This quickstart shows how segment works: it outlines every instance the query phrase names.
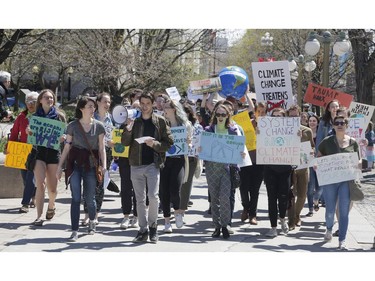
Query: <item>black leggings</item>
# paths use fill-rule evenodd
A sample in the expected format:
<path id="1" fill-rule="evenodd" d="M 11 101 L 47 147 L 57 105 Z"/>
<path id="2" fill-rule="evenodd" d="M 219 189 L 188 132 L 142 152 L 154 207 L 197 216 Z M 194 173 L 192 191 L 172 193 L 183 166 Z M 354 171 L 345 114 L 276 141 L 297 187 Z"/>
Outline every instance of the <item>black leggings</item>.
<path id="1" fill-rule="evenodd" d="M 121 181 L 121 208 L 124 215 L 128 215 L 130 214 L 132 209 L 133 209 L 133 215 L 137 217 L 136 203 L 136 199 L 130 175 L 131 175 L 130 167 L 128 158 L 120 157 L 119 156 L 118 163 Z"/>

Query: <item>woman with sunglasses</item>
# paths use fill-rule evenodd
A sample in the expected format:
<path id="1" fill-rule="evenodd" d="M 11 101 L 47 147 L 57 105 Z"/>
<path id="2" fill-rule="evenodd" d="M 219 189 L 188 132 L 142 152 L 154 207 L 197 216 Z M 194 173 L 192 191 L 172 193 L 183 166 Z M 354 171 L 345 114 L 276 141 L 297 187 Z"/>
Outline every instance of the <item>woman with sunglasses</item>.
<path id="1" fill-rule="evenodd" d="M 347 250 L 345 242 L 349 219 L 350 201 L 349 182 L 347 181 L 337 183 L 322 185 L 326 206 L 326 212 L 325 217 L 327 230 L 323 239 L 328 242 L 332 240 L 332 231 L 336 206 L 338 203 L 339 215 L 339 246 L 338 248 L 342 250 Z M 355 139 L 345 134 L 348 124 L 348 119 L 343 116 L 336 116 L 333 121 L 333 127 L 335 130 L 335 135 L 328 136 L 319 144 L 317 157 L 330 155 L 338 153 L 348 153 L 357 152 L 360 160 L 359 146 Z M 361 159 L 358 164 L 361 168 Z"/>
<path id="2" fill-rule="evenodd" d="M 222 232 L 224 239 L 228 239 L 231 236 L 227 227 L 230 223 L 232 210 L 230 201 L 231 193 L 231 182 L 229 168 L 229 164 L 210 161 L 205 161 L 205 166 L 208 188 L 211 200 L 211 209 L 213 222 L 215 226 L 215 230 L 212 235 L 213 238 L 219 238 Z M 238 135 L 237 131 L 238 129 L 234 126 L 230 126 L 231 122 L 231 113 L 227 106 L 221 104 L 215 108 L 211 120 L 211 125 L 205 128 L 205 131 L 218 134 L 234 135 Z M 245 153 L 240 153 L 243 158 Z"/>
<path id="3" fill-rule="evenodd" d="M 27 143 L 27 138 L 26 129 L 29 124 L 29 119 L 36 109 L 36 102 L 39 94 L 36 92 L 31 92 L 26 95 L 25 103 L 27 108 L 18 115 L 11 130 L 9 141 L 11 141 Z M 23 181 L 24 187 L 23 197 L 21 202 L 22 206 L 19 210 L 20 213 L 26 213 L 29 211 L 29 207 L 35 207 L 34 199 L 35 195 L 34 175 L 33 171 L 31 171 L 20 169 Z"/>

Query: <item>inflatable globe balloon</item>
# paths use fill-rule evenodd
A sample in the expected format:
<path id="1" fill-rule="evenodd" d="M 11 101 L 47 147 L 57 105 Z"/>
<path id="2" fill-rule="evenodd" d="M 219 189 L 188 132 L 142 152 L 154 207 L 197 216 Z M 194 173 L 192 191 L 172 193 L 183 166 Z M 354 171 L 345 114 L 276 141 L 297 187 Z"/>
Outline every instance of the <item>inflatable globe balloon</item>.
<path id="1" fill-rule="evenodd" d="M 222 69 L 219 73 L 219 77 L 221 81 L 222 87 L 221 91 L 219 91 L 219 95 L 224 98 L 230 97 L 231 96 L 237 99 L 243 97 L 247 89 L 249 83 L 249 79 L 247 74 L 242 68 L 235 66 L 229 66 Z"/>

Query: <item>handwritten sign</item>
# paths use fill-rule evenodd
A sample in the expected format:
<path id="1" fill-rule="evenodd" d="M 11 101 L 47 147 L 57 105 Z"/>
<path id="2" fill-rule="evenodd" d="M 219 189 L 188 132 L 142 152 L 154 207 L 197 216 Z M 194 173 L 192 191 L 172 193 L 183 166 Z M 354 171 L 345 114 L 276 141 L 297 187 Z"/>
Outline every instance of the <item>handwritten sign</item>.
<path id="1" fill-rule="evenodd" d="M 192 81 L 190 81 L 190 89 L 193 95 L 194 94 L 201 94 L 207 92 L 207 93 L 214 92 L 221 90 L 222 88 L 220 77 L 216 77 L 214 78 L 210 78 L 202 80 Z"/>
<path id="2" fill-rule="evenodd" d="M 304 141 L 306 142 L 301 142 L 300 153 L 300 163 L 296 169 L 297 170 L 307 168 L 312 166 L 315 158 L 314 159 L 314 155 L 311 154 L 312 150 L 313 152 L 310 141 Z"/>
<path id="3" fill-rule="evenodd" d="M 199 154 L 200 159 L 214 162 L 232 164 L 238 164 L 244 162 L 240 153 L 244 151 L 245 143 L 245 137 L 243 136 L 231 135 L 217 134 L 209 132 L 202 132 L 201 137 L 201 151 Z"/>
<path id="4" fill-rule="evenodd" d="M 268 112 L 277 107 L 281 107 L 287 109 L 294 103 L 290 76 L 289 65 L 288 61 L 278 61 L 274 62 L 252 62 L 252 66 L 254 83 L 257 101 L 262 101 L 267 102 Z"/>
<path id="5" fill-rule="evenodd" d="M 112 141 L 114 142 L 114 146 L 112 149 L 112 156 L 120 157 L 124 157 L 127 158 L 129 153 L 129 148 L 128 146 L 124 146 L 121 142 L 121 138 L 123 131 L 123 129 L 113 129 L 112 132 Z"/>
<path id="6" fill-rule="evenodd" d="M 32 145 L 30 144 L 12 141 L 9 141 L 7 147 L 7 154 L 6 154 L 4 166 L 12 168 L 22 169 L 26 170 L 25 163 L 28 156 L 31 151 L 32 147 Z"/>
<path id="7" fill-rule="evenodd" d="M 300 117 L 258 117 L 258 127 L 259 133 L 257 137 L 257 143 L 256 154 L 257 164 L 286 165 L 300 165 L 300 138 L 298 135 L 298 131 L 300 127 Z"/>
<path id="8" fill-rule="evenodd" d="M 305 102 L 310 103 L 317 106 L 326 107 L 329 102 L 335 99 L 339 101 L 340 104 L 348 108 L 353 99 L 353 96 L 333 89 L 324 87 L 313 83 L 309 83 L 308 87 L 305 94 L 304 101 Z"/>
<path id="9" fill-rule="evenodd" d="M 198 150 L 198 149 L 200 145 L 200 137 L 202 133 L 204 130 L 202 126 L 193 126 L 192 129 L 192 143 L 191 147 L 188 148 L 188 156 L 190 156 L 197 157 L 199 153 Z"/>
<path id="10" fill-rule="evenodd" d="M 348 122 L 349 120 L 348 126 L 346 130 L 346 134 L 354 138 L 359 141 L 365 139 L 365 119 L 362 117 L 359 118 L 349 118 Z"/>
<path id="11" fill-rule="evenodd" d="M 178 101 L 182 98 L 181 97 L 176 87 L 171 87 L 166 89 L 167 94 L 169 95 L 172 100 L 174 100 Z"/>
<path id="12" fill-rule="evenodd" d="M 236 123 L 242 127 L 245 135 L 246 141 L 246 147 L 248 151 L 255 150 L 256 148 L 256 135 L 255 130 L 250 119 L 249 115 L 247 111 L 245 111 L 240 113 L 233 116 L 232 118 Z"/>
<path id="13" fill-rule="evenodd" d="M 359 117 L 363 116 L 365 118 L 364 127 L 366 129 L 369 123 L 372 118 L 374 112 L 375 106 L 364 104 L 356 102 L 351 102 L 349 109 L 350 112 L 352 117 Z"/>
<path id="14" fill-rule="evenodd" d="M 179 127 L 171 127 L 171 132 L 173 136 L 174 142 L 174 143 L 169 149 L 166 153 L 166 157 L 167 156 L 187 155 L 188 151 L 187 138 L 187 132 L 186 127 L 182 126 L 177 126 Z"/>
<path id="15" fill-rule="evenodd" d="M 32 116 L 29 120 L 29 124 L 32 135 L 28 135 L 27 143 L 35 145 L 41 146 L 58 150 L 60 149 L 60 138 L 64 133 L 66 125 L 65 123 L 60 121 L 42 117 Z"/>
<path id="16" fill-rule="evenodd" d="M 327 156 L 321 157 L 315 159 L 315 163 L 317 166 L 317 170 L 316 170 L 318 182 L 320 186 L 330 184 L 362 178 L 362 173 L 358 166 L 358 154 L 355 152 L 351 153 L 340 153 Z"/>

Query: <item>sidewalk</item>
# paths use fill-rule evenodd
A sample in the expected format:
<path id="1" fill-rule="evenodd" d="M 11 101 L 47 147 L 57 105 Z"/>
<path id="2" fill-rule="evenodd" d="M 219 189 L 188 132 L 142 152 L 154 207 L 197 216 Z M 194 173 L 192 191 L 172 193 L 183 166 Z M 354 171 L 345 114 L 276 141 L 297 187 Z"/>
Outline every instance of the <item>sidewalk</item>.
<path id="1" fill-rule="evenodd" d="M 163 234 L 164 221 L 160 213 L 159 218 L 159 242 L 155 244 L 148 243 L 140 244 L 135 244 L 131 241 L 136 235 L 137 229 L 122 230 L 119 226 L 122 219 L 120 195 L 106 191 L 96 235 L 87 235 L 87 227 L 80 227 L 78 243 L 70 243 L 66 241 L 70 234 L 70 191 L 66 190 L 62 180 L 59 185 L 56 206 L 56 216 L 50 221 L 45 221 L 44 227 L 36 227 L 30 224 L 36 219 L 36 210 L 31 208 L 28 214 L 19 214 L 20 198 L 6 199 L 0 199 L 0 252 L 89 252 L 93 251 L 114 252 L 266 252 L 337 252 L 338 238 L 334 237 L 331 243 L 324 243 L 323 236 L 325 232 L 324 219 L 325 209 L 321 208 L 313 217 L 304 217 L 308 210 L 304 208 L 302 212 L 302 226 L 286 235 L 279 234 L 276 238 L 268 238 L 264 235 L 270 227 L 267 211 L 267 196 L 265 186 L 261 186 L 258 207 L 258 225 L 252 227 L 248 222 L 242 223 L 240 217 L 242 209 L 239 194 L 237 190 L 234 217 L 232 223 L 232 227 L 235 232 L 228 240 L 211 238 L 211 234 L 214 230 L 211 218 L 207 213 L 208 204 L 207 199 L 207 185 L 204 175 L 195 180 L 191 198 L 194 204 L 187 212 L 185 216 L 186 225 L 180 229 L 176 228 L 173 221 L 173 234 Z M 366 202 L 356 203 L 350 213 L 349 226 L 347 237 L 347 245 L 350 252 L 374 252 L 373 245 L 375 233 L 374 218 L 375 200 L 372 195 L 369 207 Z M 112 177 L 116 183 L 120 185 L 119 173 L 113 173 Z M 372 213 L 363 213 L 367 206 Z M 279 225 L 278 232 L 282 232 Z M 338 228 L 335 224 L 334 231 Z M 45 204 L 45 212 L 48 204 Z M 368 174 L 369 178 L 374 175 Z"/>

